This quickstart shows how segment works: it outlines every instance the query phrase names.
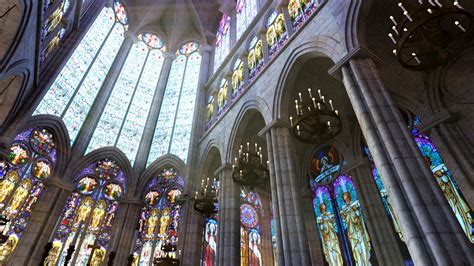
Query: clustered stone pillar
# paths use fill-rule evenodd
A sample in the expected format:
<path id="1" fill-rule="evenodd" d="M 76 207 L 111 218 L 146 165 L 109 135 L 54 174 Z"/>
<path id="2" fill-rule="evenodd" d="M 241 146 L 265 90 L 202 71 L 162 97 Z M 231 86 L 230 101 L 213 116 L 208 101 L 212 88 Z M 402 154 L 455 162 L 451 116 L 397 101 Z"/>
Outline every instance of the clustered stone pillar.
<path id="1" fill-rule="evenodd" d="M 260 135 L 266 135 L 269 160 L 269 166 L 272 191 L 272 202 L 276 217 L 279 217 L 276 222 L 280 228 L 277 231 L 277 241 L 282 243 L 278 245 L 278 260 L 280 265 L 310 265 L 309 256 L 309 250 L 304 222 L 304 217 L 302 208 L 301 197 L 298 184 L 298 179 L 294 163 L 295 154 L 292 148 L 289 129 L 286 124 L 279 121 L 274 121 L 260 132 Z"/>
<path id="2" fill-rule="evenodd" d="M 217 256 L 218 265 L 223 265 L 236 266 L 240 265 L 240 202 L 239 193 L 240 189 L 238 185 L 233 182 L 232 175 L 232 167 L 229 165 L 223 165 L 214 173 L 219 175 L 220 184 L 219 201 L 219 209 L 218 213 L 219 217 Z"/>
<path id="3" fill-rule="evenodd" d="M 404 261 L 398 242 L 397 236 L 392 226 L 392 222 L 387 214 L 381 199 L 380 194 L 374 180 L 367 158 L 359 158 L 349 167 L 350 169 L 345 170 L 352 178 L 357 191 L 358 196 L 366 226 L 370 237 L 371 246 L 375 252 L 378 263 L 382 265 L 402 265 Z"/>
<path id="4" fill-rule="evenodd" d="M 344 84 L 358 120 L 388 193 L 390 202 L 398 219 L 413 261 L 417 265 L 457 265 L 474 263 L 474 254 L 471 247 L 451 211 L 430 170 L 412 138 L 396 106 L 383 85 L 373 60 L 367 56 L 371 54 L 361 48 L 352 52 L 337 65 L 341 66 Z"/>

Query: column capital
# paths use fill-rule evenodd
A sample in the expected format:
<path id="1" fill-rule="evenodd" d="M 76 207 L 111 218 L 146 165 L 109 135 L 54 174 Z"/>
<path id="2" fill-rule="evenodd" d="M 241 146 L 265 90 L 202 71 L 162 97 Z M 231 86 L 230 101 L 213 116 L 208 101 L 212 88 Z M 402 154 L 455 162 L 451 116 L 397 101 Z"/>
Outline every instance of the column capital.
<path id="1" fill-rule="evenodd" d="M 215 170 L 213 174 L 216 175 L 218 175 L 222 173 L 223 171 L 232 170 L 232 165 L 230 163 L 226 163 L 222 165 L 219 168 Z"/>
<path id="2" fill-rule="evenodd" d="M 340 81 L 342 81 L 342 70 L 341 72 L 342 67 L 349 63 L 351 59 L 358 59 L 369 58 L 373 60 L 378 65 L 384 64 L 383 63 L 383 61 L 377 56 L 369 50 L 366 48 L 362 46 L 357 46 L 359 47 L 354 48 L 347 53 L 344 57 L 337 62 L 336 61 L 335 65 L 328 70 L 328 74 Z"/>
<path id="3" fill-rule="evenodd" d="M 261 130 L 257 133 L 260 137 L 264 137 L 265 134 L 273 128 L 280 128 L 278 127 L 288 128 L 290 127 L 288 123 L 280 119 L 275 119 L 273 120 Z"/>
<path id="4" fill-rule="evenodd" d="M 176 60 L 176 55 L 175 53 L 170 51 L 165 51 L 167 52 L 163 52 L 163 55 L 165 59 L 170 59 L 172 62 L 175 58 Z"/>
<path id="5" fill-rule="evenodd" d="M 131 41 L 135 44 L 138 43 L 139 39 L 138 38 L 135 34 L 130 31 L 126 31 L 125 34 L 125 40 L 130 41 Z"/>
<path id="6" fill-rule="evenodd" d="M 444 109 L 428 117 L 425 117 L 424 120 L 418 128 L 418 130 L 422 133 L 424 133 L 432 129 L 445 122 L 449 122 L 454 120 L 454 118 L 450 112 L 446 109 Z"/>

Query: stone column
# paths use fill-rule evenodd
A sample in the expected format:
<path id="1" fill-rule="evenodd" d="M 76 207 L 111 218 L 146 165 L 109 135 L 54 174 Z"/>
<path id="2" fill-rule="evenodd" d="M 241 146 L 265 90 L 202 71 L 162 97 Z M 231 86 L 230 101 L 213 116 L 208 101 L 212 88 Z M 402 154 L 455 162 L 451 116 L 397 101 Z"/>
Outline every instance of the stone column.
<path id="1" fill-rule="evenodd" d="M 220 167 L 220 168 L 214 172 L 219 175 L 220 185 L 221 187 L 219 195 L 219 213 L 218 244 L 218 251 L 217 255 L 218 265 L 240 266 L 240 200 L 239 196 L 240 190 L 240 186 L 234 183 L 232 177 L 232 168 L 229 163 Z"/>
<path id="2" fill-rule="evenodd" d="M 316 220 L 315 213 L 313 208 L 312 199 L 309 187 L 302 192 L 303 196 L 302 199 L 302 203 L 304 215 L 306 229 L 306 233 L 309 245 L 309 251 L 312 265 L 323 265 L 327 263 L 325 257 L 320 237 L 318 231 L 318 226 Z"/>
<path id="3" fill-rule="evenodd" d="M 344 84 L 365 138 L 372 153 L 374 160 L 380 171 L 382 180 L 388 192 L 390 201 L 399 220 L 402 231 L 405 237 L 407 246 L 416 265 L 451 264 L 474 264 L 474 254 L 470 245 L 465 237 L 437 185 L 429 168 L 426 164 L 411 136 L 396 106 L 383 85 L 373 60 L 366 55 L 371 54 L 362 48 L 357 48 L 336 65 L 342 69 Z"/>
<path id="4" fill-rule="evenodd" d="M 148 157 L 148 153 L 150 149 L 152 142 L 157 122 L 169 75 L 171 68 L 172 63 L 175 57 L 176 57 L 174 53 L 168 52 L 164 52 L 164 60 L 158 83 L 153 98 L 151 106 L 147 120 L 145 126 L 137 153 L 135 162 L 134 167 L 137 173 L 141 173 L 145 168 L 147 163 Z"/>
<path id="5" fill-rule="evenodd" d="M 467 158 L 474 158 L 474 148 L 470 142 L 465 138 L 464 134 L 457 124 L 455 123 L 454 118 L 447 110 L 443 110 L 423 120 L 419 128 L 419 129 L 423 134 L 427 134 L 435 145 L 447 166 L 451 172 L 466 200 L 471 207 L 471 209 L 474 205 L 474 193 L 473 189 L 474 179 L 474 168 L 473 161 Z"/>
<path id="6" fill-rule="evenodd" d="M 134 247 L 135 243 L 136 232 L 141 209 L 137 203 L 129 202 L 122 204 L 119 216 L 115 225 L 113 229 L 114 231 L 114 236 L 111 240 L 111 245 L 112 251 L 116 251 L 116 255 L 114 265 L 127 265 L 129 255 L 133 252 L 132 248 Z"/>
<path id="7" fill-rule="evenodd" d="M 263 263 L 265 265 L 273 265 L 272 245 L 271 222 L 270 198 L 270 194 L 268 192 L 261 190 L 257 191 L 260 196 L 261 201 L 262 205 L 262 215 L 260 216 L 261 236 L 261 251 Z"/>
<path id="8" fill-rule="evenodd" d="M 203 248 L 203 238 L 204 222 L 205 218 L 194 210 L 194 199 L 190 199 L 187 203 L 188 203 L 185 210 L 185 218 L 181 225 L 180 224 L 181 228 L 179 230 L 179 246 L 183 246 L 183 250 L 181 258 L 181 265 L 200 265 L 200 260 Z M 190 195 L 194 195 L 194 193 L 187 193 Z"/>
<path id="9" fill-rule="evenodd" d="M 392 225 L 393 223 L 391 219 L 388 215 L 382 202 L 379 191 L 374 181 L 368 161 L 364 158 L 359 158 L 343 170 L 351 176 L 357 191 L 357 193 L 365 222 L 370 238 L 371 245 L 376 255 L 378 263 L 382 265 L 401 265 L 405 263 L 399 245 L 399 237 L 395 232 Z"/>
<path id="10" fill-rule="evenodd" d="M 278 202 L 281 230 L 281 239 L 283 243 L 284 265 L 310 265 L 309 256 L 309 250 L 302 208 L 300 189 L 294 159 L 296 156 L 292 146 L 289 129 L 286 124 L 276 120 L 271 123 L 259 133 L 261 135 L 266 134 L 270 134 L 271 140 L 267 145 L 269 147 L 270 174 L 275 176 L 277 191 L 277 195 L 276 199 Z"/>
<path id="11" fill-rule="evenodd" d="M 94 131 L 100 119 L 100 115 L 103 111 L 113 90 L 115 83 L 119 76 L 128 54 L 133 43 L 134 36 L 129 34 L 125 39 L 118 53 L 96 98 L 82 126 L 74 143 L 72 153 L 73 154 L 80 157 L 84 154 Z"/>

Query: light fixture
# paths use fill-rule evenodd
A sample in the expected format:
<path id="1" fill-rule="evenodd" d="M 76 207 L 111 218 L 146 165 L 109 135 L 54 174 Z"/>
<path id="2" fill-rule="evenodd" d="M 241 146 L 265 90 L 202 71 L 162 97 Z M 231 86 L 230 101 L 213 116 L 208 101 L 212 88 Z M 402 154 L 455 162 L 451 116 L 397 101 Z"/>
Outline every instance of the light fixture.
<path id="1" fill-rule="evenodd" d="M 195 197 L 194 208 L 197 212 L 206 216 L 210 216 L 217 213 L 218 209 L 218 201 L 217 196 L 218 198 L 219 183 L 216 178 L 212 179 L 208 177 L 206 180 L 202 180 L 200 189 L 196 190 Z"/>
<path id="2" fill-rule="evenodd" d="M 313 96 L 312 90 L 308 88 L 309 101 L 300 91 L 298 94 L 298 99 L 295 100 L 295 106 L 296 116 L 289 116 L 290 124 L 292 128 L 291 132 L 300 141 L 308 143 L 319 144 L 332 140 L 337 135 L 341 132 L 341 121 L 338 110 L 334 109 L 333 101 L 324 97 L 321 93 L 321 89 L 317 91 L 317 98 Z"/>
<path id="3" fill-rule="evenodd" d="M 407 69 L 418 71 L 429 70 L 447 63 L 469 46 L 473 38 L 472 14 L 463 8 L 457 0 L 442 1 L 442 0 L 412 0 L 407 3 L 398 2 L 398 6 L 401 12 L 401 17 L 398 21 L 393 15 L 389 17 L 392 23 L 391 30 L 388 34 L 388 36 L 395 46 L 393 50 L 394 55 L 398 58 L 400 64 Z"/>
<path id="4" fill-rule="evenodd" d="M 243 147 L 241 144 L 239 151 L 239 158 L 236 157 L 233 166 L 233 178 L 234 182 L 240 185 L 245 186 L 251 187 L 262 186 L 267 183 L 267 181 L 269 178 L 269 172 L 266 166 L 263 161 L 262 147 L 258 147 L 256 142 L 254 146 L 256 151 L 252 152 L 250 150 L 250 144 L 251 143 L 247 142 L 247 151 L 245 152 L 243 151 Z"/>

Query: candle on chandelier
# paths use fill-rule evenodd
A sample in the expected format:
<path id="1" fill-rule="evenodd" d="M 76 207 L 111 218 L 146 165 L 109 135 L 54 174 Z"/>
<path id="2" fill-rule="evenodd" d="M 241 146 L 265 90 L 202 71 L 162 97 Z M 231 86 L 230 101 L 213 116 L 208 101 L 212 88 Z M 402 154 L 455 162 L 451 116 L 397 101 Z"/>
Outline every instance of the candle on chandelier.
<path id="1" fill-rule="evenodd" d="M 339 115 L 338 110 L 336 110 L 334 111 L 336 115 Z"/>
<path id="2" fill-rule="evenodd" d="M 262 153 L 261 150 L 262 152 L 262 147 L 259 147 L 259 153 L 262 154 Z"/>
<path id="3" fill-rule="evenodd" d="M 314 108 L 316 108 L 317 107 L 316 103 L 316 99 L 313 97 L 312 96 L 312 100 Z"/>
<path id="4" fill-rule="evenodd" d="M 391 21 L 392 21 L 395 26 L 399 25 L 398 24 L 394 18 L 395 17 L 391 16 L 389 17 Z"/>
<path id="5" fill-rule="evenodd" d="M 299 115 L 298 104 L 298 100 L 295 100 L 295 106 L 297 115 Z"/>
<path id="6" fill-rule="evenodd" d="M 300 135 L 300 127 L 301 126 L 297 125 L 297 133 L 299 137 Z"/>
<path id="7" fill-rule="evenodd" d="M 399 34 L 399 33 L 396 27 L 397 26 L 392 26 L 392 30 L 394 30 L 394 31 L 398 36 Z"/>
<path id="8" fill-rule="evenodd" d="M 442 4 L 438 1 L 440 0 L 434 0 L 435 3 L 440 7 L 442 7 Z"/>
<path id="9" fill-rule="evenodd" d="M 249 152 L 249 146 L 250 148 L 249 143 L 249 142 L 247 142 L 247 152 Z"/>
<path id="10" fill-rule="evenodd" d="M 320 111 L 321 107 L 320 103 L 317 103 L 318 108 Z"/>
<path id="11" fill-rule="evenodd" d="M 293 117 L 290 116 L 290 125 L 293 126 Z"/>
<path id="12" fill-rule="evenodd" d="M 322 95 L 321 99 L 324 104 L 325 102 L 325 97 L 323 96 Z"/>
<path id="13" fill-rule="evenodd" d="M 298 93 L 299 98 L 300 102 L 303 102 L 301 93 L 302 92 Z"/>
<path id="14" fill-rule="evenodd" d="M 198 191 L 196 190 L 195 197 L 196 199 L 198 195 Z"/>
<path id="15" fill-rule="evenodd" d="M 311 88 L 308 88 L 308 91 L 310 98 L 313 98 L 311 90 Z"/>
<path id="16" fill-rule="evenodd" d="M 329 100 L 329 103 L 332 111 L 334 111 L 334 109 L 333 105 L 332 100 Z"/>
<path id="17" fill-rule="evenodd" d="M 258 150 L 258 146 L 256 142 L 255 144 L 255 152 L 259 151 Z"/>
<path id="18" fill-rule="evenodd" d="M 331 127 L 330 122 L 329 120 L 327 123 L 327 124 L 329 128 Z"/>
<path id="19" fill-rule="evenodd" d="M 237 166 L 237 158 L 235 158 L 235 163 Z"/>
<path id="20" fill-rule="evenodd" d="M 460 9 L 464 9 L 463 10 L 465 9 L 459 4 L 459 1 L 455 0 L 457 1 L 454 1 L 453 5 Z"/>
<path id="21" fill-rule="evenodd" d="M 246 159 L 248 163 L 249 161 L 249 153 L 246 153 Z"/>
<path id="22" fill-rule="evenodd" d="M 460 21 L 454 21 L 454 24 L 460 29 L 464 32 L 466 32 L 466 29 L 458 22 Z"/>
<path id="23" fill-rule="evenodd" d="M 396 42 L 395 38 L 394 38 L 392 33 L 389 33 L 388 35 L 390 39 L 391 39 L 394 44 L 396 44 Z"/>
<path id="24" fill-rule="evenodd" d="M 318 88 L 318 95 L 321 100 L 321 92 Z"/>
<path id="25" fill-rule="evenodd" d="M 417 56 L 416 53 L 412 53 L 413 58 L 417 61 L 418 64 L 421 64 L 421 62 Z"/>
<path id="26" fill-rule="evenodd" d="M 262 163 L 262 154 L 260 154 L 260 163 Z"/>

